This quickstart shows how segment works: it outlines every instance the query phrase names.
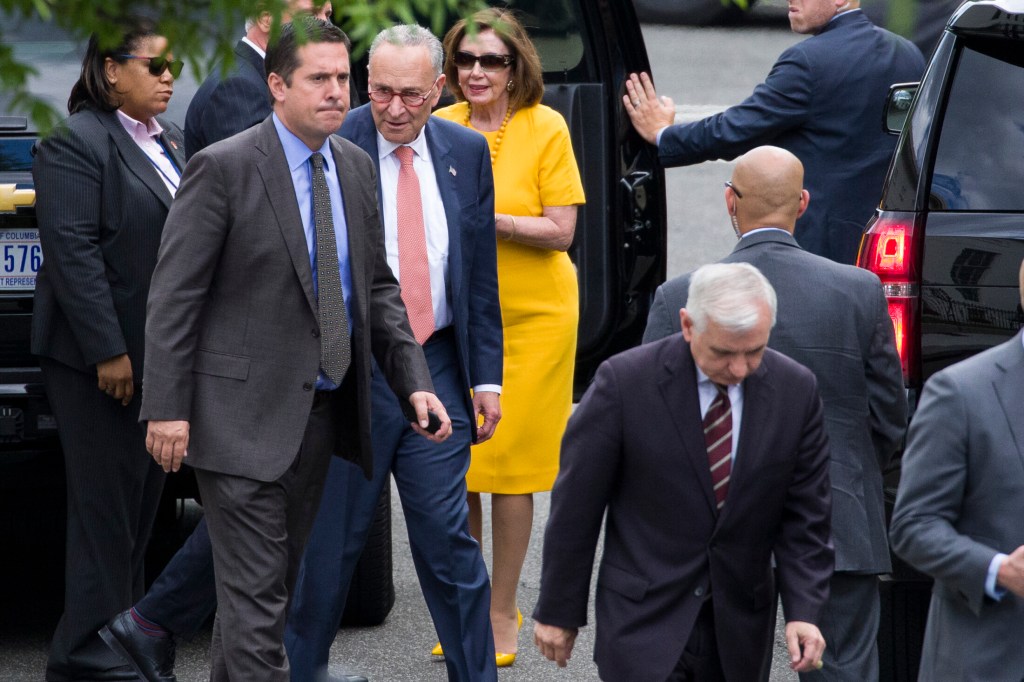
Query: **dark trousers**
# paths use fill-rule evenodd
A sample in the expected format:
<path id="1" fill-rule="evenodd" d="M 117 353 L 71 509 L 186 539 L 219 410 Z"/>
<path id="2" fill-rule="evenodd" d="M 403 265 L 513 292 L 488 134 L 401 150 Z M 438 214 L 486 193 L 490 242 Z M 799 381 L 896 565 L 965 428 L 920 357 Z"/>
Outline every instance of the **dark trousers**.
<path id="1" fill-rule="evenodd" d="M 409 534 L 412 555 L 423 593 L 444 651 L 449 680 L 497 680 L 489 614 L 490 596 L 489 580 L 479 546 L 469 533 L 464 476 L 469 466 L 471 415 L 467 413 L 453 339 L 447 334 L 425 343 L 424 350 L 436 391 L 452 420 L 453 434 L 444 444 L 433 444 L 411 430 L 395 396 L 377 370 L 373 384 L 373 413 L 374 478 L 368 482 L 358 468 L 336 458 L 330 465 L 327 484 L 306 550 L 296 587 L 287 626 L 286 643 L 294 682 L 313 680 L 326 669 L 330 647 L 336 635 L 355 565 L 365 544 L 378 501 L 393 472 Z"/>
<path id="2" fill-rule="evenodd" d="M 190 640 L 216 611 L 216 587 L 214 573 L 214 563 L 207 522 L 204 516 L 183 545 L 165 567 L 144 597 L 134 606 L 143 617 L 162 626 L 182 639 Z"/>
<path id="3" fill-rule="evenodd" d="M 822 670 L 799 674 L 802 682 L 876 682 L 879 678 L 879 665 L 877 643 L 877 635 L 880 617 L 880 595 L 877 575 L 837 572 L 831 577 L 829 598 L 823 607 L 818 624 L 827 644 L 822 659 L 824 664 Z"/>
<path id="4" fill-rule="evenodd" d="M 666 682 L 724 682 L 725 678 L 720 659 L 716 636 L 712 600 L 708 598 L 702 606 L 691 632 L 683 652 L 675 668 L 668 678 Z"/>
<path id="5" fill-rule="evenodd" d="M 64 612 L 57 626 L 50 648 L 46 680 L 89 679 L 89 674 L 125 665 L 100 639 L 96 632 L 114 615 L 132 605 L 144 593 L 144 557 L 165 477 L 145 449 L 145 432 L 138 422 L 141 395 L 139 388 L 128 407 L 99 391 L 95 374 L 82 372 L 48 358 L 39 358 L 48 398 L 57 422 L 66 469 L 67 491 L 67 520 Z"/>
<path id="6" fill-rule="evenodd" d="M 333 395 L 319 393 L 310 414 L 300 448 L 288 470 L 277 480 L 267 482 L 203 470 L 196 472 L 212 543 L 216 580 L 217 611 L 211 646 L 211 682 L 286 682 L 289 678 L 289 667 L 283 640 L 289 597 L 318 504 L 335 439 Z"/>

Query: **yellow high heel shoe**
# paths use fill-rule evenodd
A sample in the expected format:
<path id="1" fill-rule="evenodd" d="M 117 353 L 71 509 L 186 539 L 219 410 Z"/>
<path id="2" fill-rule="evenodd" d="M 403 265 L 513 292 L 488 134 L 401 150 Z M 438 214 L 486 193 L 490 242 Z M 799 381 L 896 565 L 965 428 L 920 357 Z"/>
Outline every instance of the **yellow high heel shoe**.
<path id="1" fill-rule="evenodd" d="M 497 667 L 509 667 L 515 662 L 516 654 L 510 654 L 497 652 L 495 658 Z M 444 656 L 442 645 L 439 641 L 431 651 L 431 656 Z M 517 607 L 517 636 L 523 622 L 523 617 L 521 612 Z"/>
<path id="2" fill-rule="evenodd" d="M 497 667 L 508 667 L 514 664 L 516 657 L 516 653 L 510 653 L 496 652 L 495 658 Z M 517 637 L 523 622 L 523 617 L 521 612 L 517 607 Z"/>

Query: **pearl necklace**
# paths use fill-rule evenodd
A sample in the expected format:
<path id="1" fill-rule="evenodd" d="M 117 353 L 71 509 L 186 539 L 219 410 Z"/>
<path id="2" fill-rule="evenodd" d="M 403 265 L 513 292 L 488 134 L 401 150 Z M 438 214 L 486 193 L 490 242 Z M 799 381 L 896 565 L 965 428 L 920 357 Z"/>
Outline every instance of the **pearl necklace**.
<path id="1" fill-rule="evenodd" d="M 495 138 L 493 147 L 490 152 L 491 165 L 494 166 L 504 137 L 507 126 L 513 112 L 511 106 L 507 108 L 504 119 L 498 130 Z M 470 127 L 470 121 L 472 113 L 472 107 L 468 104 L 467 111 L 464 123 L 464 127 Z"/>

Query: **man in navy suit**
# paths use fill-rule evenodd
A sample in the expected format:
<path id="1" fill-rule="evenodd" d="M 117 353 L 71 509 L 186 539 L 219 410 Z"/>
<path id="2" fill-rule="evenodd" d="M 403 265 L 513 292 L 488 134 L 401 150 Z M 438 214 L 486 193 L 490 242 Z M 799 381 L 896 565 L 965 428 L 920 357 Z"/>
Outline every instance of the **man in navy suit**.
<path id="1" fill-rule="evenodd" d="M 803 249 L 842 263 L 854 263 L 863 229 L 876 206 L 896 139 L 882 130 L 881 114 L 888 88 L 895 83 L 920 80 L 925 64 L 921 53 L 911 42 L 873 25 L 859 8 L 859 0 L 789 0 L 789 19 L 793 32 L 812 36 L 788 49 L 779 58 L 766 78 L 745 101 L 723 112 L 689 124 L 673 125 L 676 110 L 670 97 L 658 97 L 648 74 L 634 75 L 627 81 L 626 108 L 640 136 L 658 147 L 659 158 L 665 167 L 684 166 L 716 159 L 731 159 L 760 145 L 771 144 L 788 150 L 798 157 L 806 169 L 806 187 L 814 200 L 796 225 L 795 237 Z"/>
<path id="2" fill-rule="evenodd" d="M 489 613 L 490 591 L 486 568 L 476 541 L 469 534 L 464 477 L 469 464 L 471 443 L 489 439 L 499 419 L 503 342 L 497 283 L 492 171 L 485 138 L 461 126 L 429 115 L 444 87 L 442 46 L 439 40 L 423 27 L 404 25 L 386 29 L 377 36 L 369 51 L 369 104 L 350 112 L 340 134 L 362 148 L 378 163 L 381 204 L 388 260 L 399 279 L 418 340 L 425 334 L 417 329 L 417 303 L 408 296 L 431 291 L 433 332 L 423 344 L 435 388 L 453 420 L 453 436 L 442 445 L 429 444 L 410 429 L 388 384 L 375 378 L 373 404 L 374 475 L 369 483 L 348 462 L 332 462 L 326 489 L 309 542 L 293 598 L 286 639 L 294 680 L 311 680 L 324 673 L 355 565 L 364 545 L 382 489 L 394 475 L 403 506 L 415 568 L 443 650 L 449 680 L 497 680 Z M 407 154 L 418 179 L 430 275 L 430 284 L 417 287 L 405 254 L 402 160 Z"/>
<path id="3" fill-rule="evenodd" d="M 218 71 L 210 74 L 196 92 L 188 107 L 185 124 L 185 142 L 186 158 L 213 143 L 248 129 L 267 118 L 271 113 L 264 59 L 273 23 L 273 16 L 268 12 L 262 12 L 246 21 L 246 35 L 237 42 L 234 51 L 235 61 L 233 67 L 225 73 Z M 291 14 L 302 12 L 320 19 L 328 19 L 333 12 L 330 0 L 318 4 L 312 0 L 292 0 L 280 20 L 288 23 Z"/>

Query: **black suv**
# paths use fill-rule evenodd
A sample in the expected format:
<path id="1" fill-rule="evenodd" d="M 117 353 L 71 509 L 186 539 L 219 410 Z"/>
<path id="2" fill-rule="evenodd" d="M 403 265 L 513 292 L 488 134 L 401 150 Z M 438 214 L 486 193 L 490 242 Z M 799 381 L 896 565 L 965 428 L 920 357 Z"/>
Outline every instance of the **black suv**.
<path id="1" fill-rule="evenodd" d="M 570 253 L 578 269 L 581 304 L 576 375 L 577 392 L 582 392 L 602 359 L 639 343 L 655 287 L 666 278 L 666 228 L 664 178 L 653 149 L 636 135 L 620 101 L 629 72 L 651 71 L 639 26 L 631 3 L 587 0 L 516 0 L 491 4 L 509 5 L 520 12 L 541 56 L 547 86 L 544 102 L 563 113 L 568 123 L 587 196 Z M 41 486 L 60 487 L 63 475 L 54 422 L 47 405 L 36 361 L 28 350 L 34 278 L 40 259 L 33 204 L 31 147 L 37 136 L 24 117 L 8 115 L 0 92 L 0 298 L 0 487 L 24 491 L 26 499 L 37 499 Z M 5 43 L 10 41 L 17 57 L 30 60 L 46 75 L 33 82 L 33 91 L 49 98 L 54 106 L 61 109 L 80 68 L 81 46 L 63 39 L 48 26 L 31 20 L 18 27 L 0 13 Z M 369 623 L 383 619 L 391 605 L 389 505 L 384 498 L 370 559 L 365 552 L 352 589 L 360 597 L 349 600 L 349 622 Z M 177 82 L 167 116 L 180 124 L 196 85 L 186 72 Z M 366 102 L 366 57 L 353 64 L 353 79 Z M 22 518 L 55 513 L 52 503 L 29 508 L 22 504 L 14 511 Z"/>
<path id="2" fill-rule="evenodd" d="M 1024 253 L 1024 33 L 1024 0 L 982 0 L 966 3 L 951 17 L 920 84 L 893 86 L 888 111 L 894 118 L 901 110 L 906 119 L 884 187 L 879 211 L 867 228 L 860 250 L 859 265 L 879 274 L 886 291 L 912 408 L 926 379 L 942 368 L 1005 341 L 1023 325 L 1018 276 Z M 891 578 L 883 583 L 883 619 L 879 639 L 884 679 L 916 679 L 930 590 L 929 579 L 896 560 Z M 899 466 L 897 461 L 887 479 L 887 501 L 894 502 Z"/>

